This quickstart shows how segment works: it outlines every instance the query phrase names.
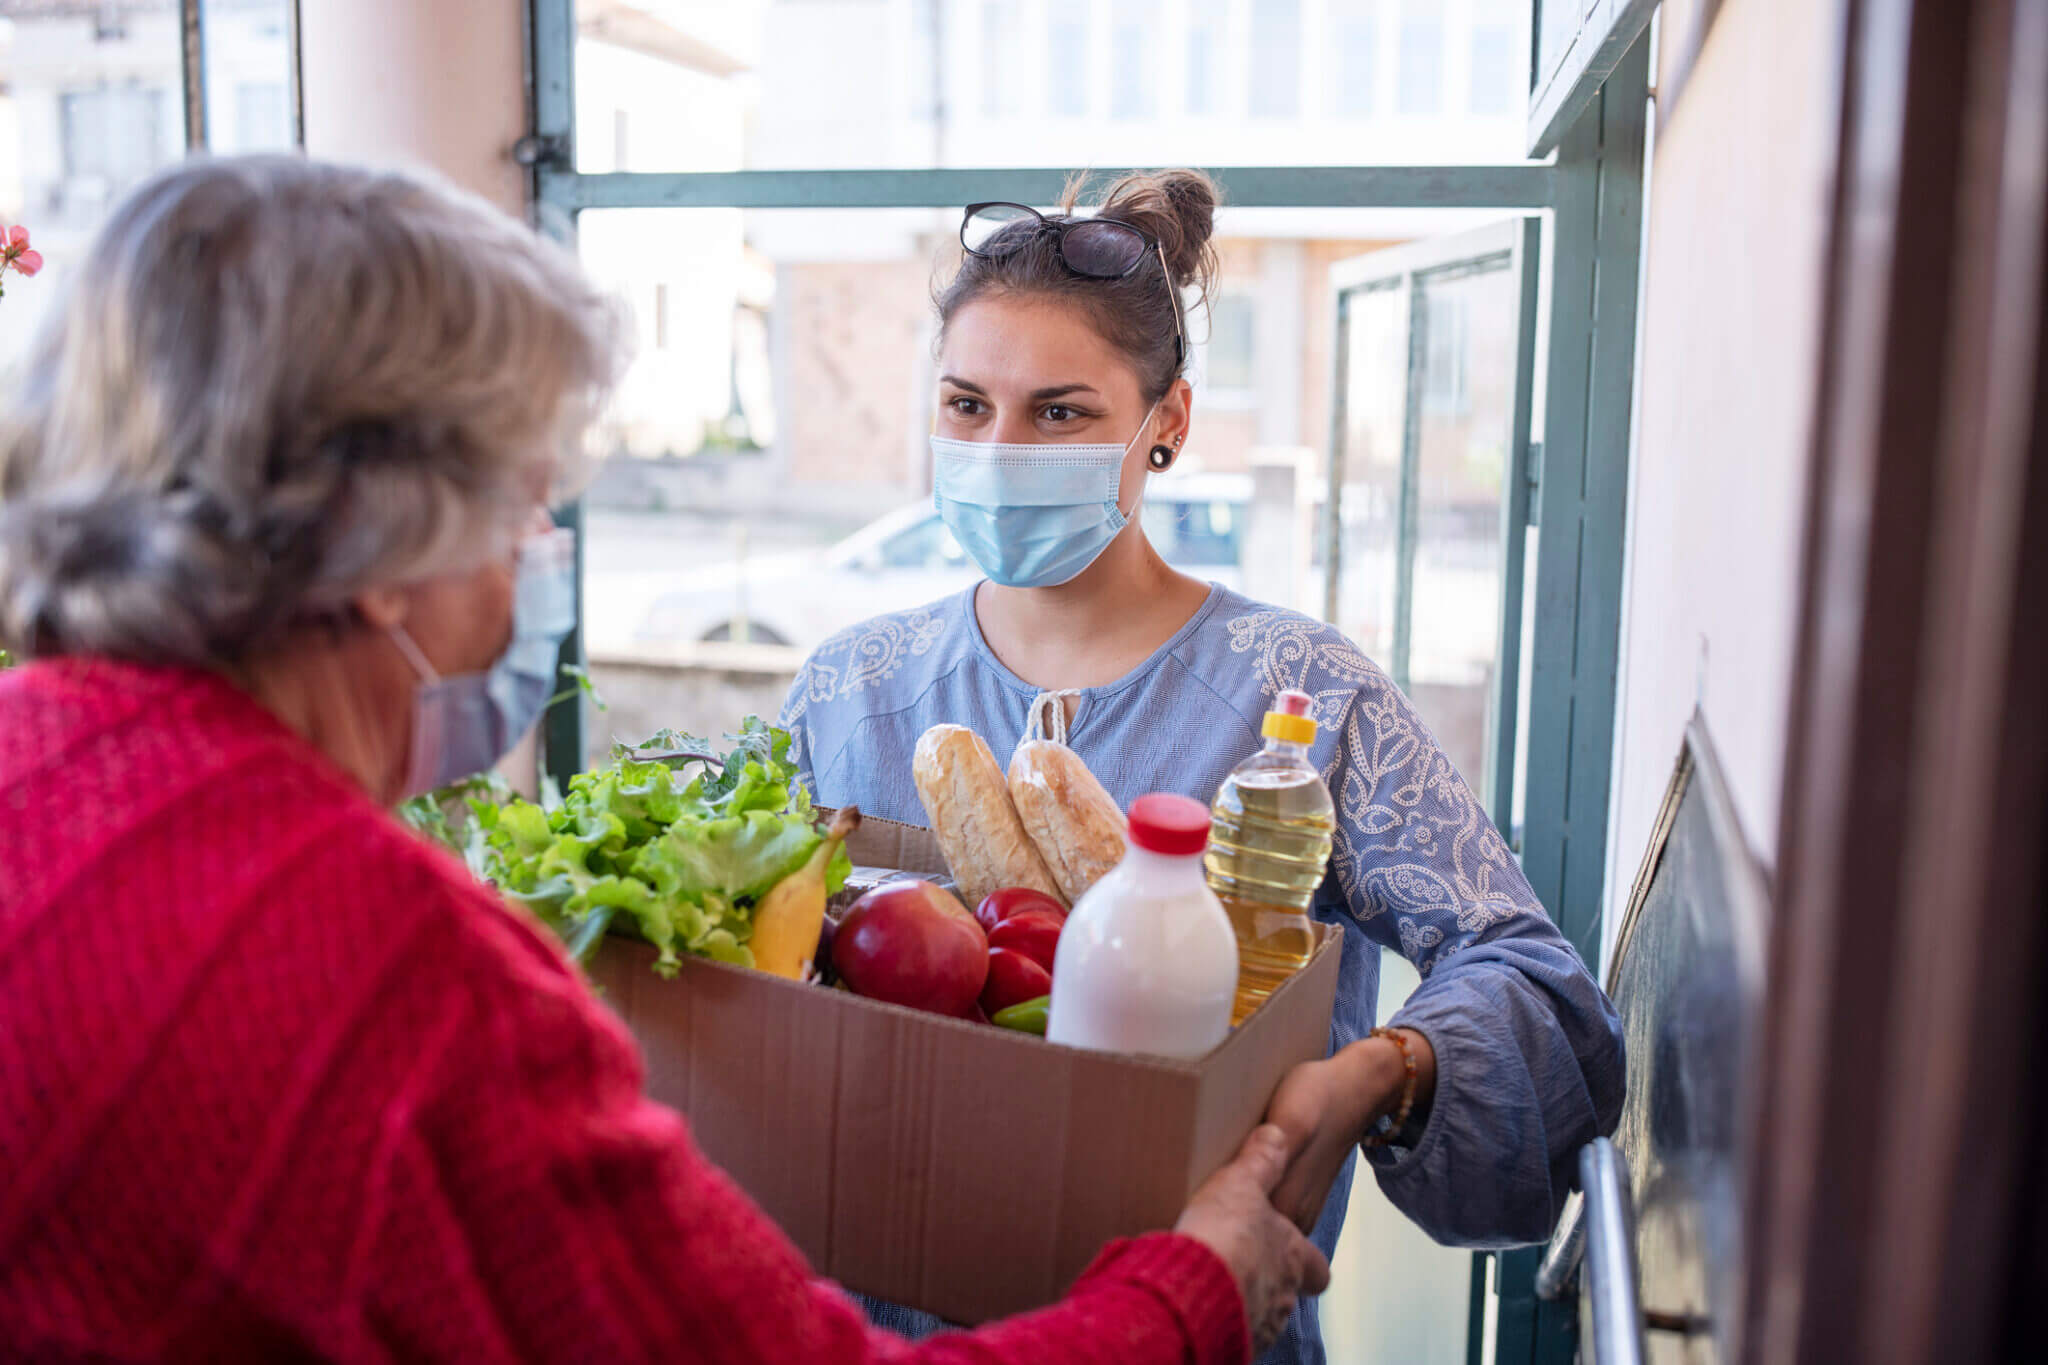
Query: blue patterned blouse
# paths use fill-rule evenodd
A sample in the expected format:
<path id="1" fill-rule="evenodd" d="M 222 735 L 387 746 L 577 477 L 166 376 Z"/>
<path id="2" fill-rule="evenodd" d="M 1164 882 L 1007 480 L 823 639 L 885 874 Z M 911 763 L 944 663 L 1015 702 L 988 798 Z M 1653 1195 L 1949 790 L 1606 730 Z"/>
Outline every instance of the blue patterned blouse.
<path id="1" fill-rule="evenodd" d="M 1320 735 L 1312 751 L 1336 802 L 1339 819 L 1330 873 L 1315 902 L 1316 917 L 1345 929 L 1332 1051 L 1373 1027 L 1382 946 L 1416 965 L 1423 982 L 1392 1020 L 1429 1038 L 1438 1064 L 1434 1107 L 1413 1146 L 1373 1153 L 1374 1173 L 1389 1200 L 1440 1242 L 1498 1247 L 1544 1239 L 1574 1181 L 1578 1147 L 1615 1124 L 1622 1096 L 1623 1058 L 1618 1017 L 1574 950 L 1553 925 L 1482 806 L 1389 678 L 1333 626 L 1214 587 L 1202 608 L 1148 660 L 1119 682 L 1080 692 L 1068 741 L 1121 805 L 1157 790 L 1210 800 L 1227 772 L 1261 745 L 1261 720 L 1278 692 L 1294 688 L 1313 696 Z M 1016 676 L 988 648 L 974 615 L 972 590 L 926 608 L 870 620 L 821 644 L 795 681 L 781 717 L 819 802 L 924 825 L 910 758 L 923 730 L 945 721 L 973 727 L 1001 757 L 1022 737 L 1039 690 Z M 1315 1304 L 1306 1302 L 1267 1361 L 1323 1360 Z M 1347 1206 L 1355 1166 L 1346 1164 L 1313 1238 L 1331 1253 Z M 921 1336 L 932 1320 L 876 1304 L 876 1319 Z"/>

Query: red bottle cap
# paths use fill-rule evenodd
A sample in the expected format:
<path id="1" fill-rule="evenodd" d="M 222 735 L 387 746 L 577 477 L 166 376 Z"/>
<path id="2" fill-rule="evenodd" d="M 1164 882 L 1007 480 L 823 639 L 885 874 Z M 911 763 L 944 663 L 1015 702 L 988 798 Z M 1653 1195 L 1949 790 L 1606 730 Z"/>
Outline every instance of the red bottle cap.
<path id="1" fill-rule="evenodd" d="M 1192 856 L 1204 852 L 1209 837 L 1211 821 L 1210 811 L 1198 801 L 1175 794 L 1153 794 L 1138 798 L 1129 811 L 1129 834 L 1132 843 L 1145 850 L 1169 856 Z"/>
<path id="2" fill-rule="evenodd" d="M 1306 693 L 1293 690 L 1280 692 L 1272 709 L 1276 713 L 1292 716 L 1309 716 L 1314 700 Z"/>

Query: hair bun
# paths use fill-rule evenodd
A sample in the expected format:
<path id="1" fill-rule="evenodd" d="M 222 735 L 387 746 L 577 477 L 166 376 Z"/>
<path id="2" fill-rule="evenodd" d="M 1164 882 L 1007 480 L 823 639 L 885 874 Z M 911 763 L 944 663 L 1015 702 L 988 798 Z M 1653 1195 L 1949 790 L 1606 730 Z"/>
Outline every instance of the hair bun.
<path id="1" fill-rule="evenodd" d="M 1176 287 L 1193 288 L 1206 300 L 1217 269 L 1218 259 L 1212 242 L 1215 214 L 1221 195 L 1212 177 L 1197 169 L 1179 168 L 1126 174 L 1108 187 L 1098 213 L 1132 223 L 1157 239 Z M 1069 188 L 1068 207 L 1077 199 L 1078 185 Z"/>
<path id="2" fill-rule="evenodd" d="M 279 599 L 300 583 L 278 572 L 265 551 L 228 532 L 206 497 L 191 490 L 167 493 L 86 484 L 13 500 L 0 513 L 0 638 L 22 653 L 91 652 L 165 663 L 204 660 L 224 649 L 237 655 L 278 624 Z"/>

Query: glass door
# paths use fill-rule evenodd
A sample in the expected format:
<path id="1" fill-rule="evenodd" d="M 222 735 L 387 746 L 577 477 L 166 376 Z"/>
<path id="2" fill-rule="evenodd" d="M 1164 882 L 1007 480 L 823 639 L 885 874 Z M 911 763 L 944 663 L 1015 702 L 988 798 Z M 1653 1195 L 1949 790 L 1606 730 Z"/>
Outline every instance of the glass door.
<path id="1" fill-rule="evenodd" d="M 1328 487 L 1320 548 L 1324 615 L 1359 644 L 1399 685 L 1514 844 L 1518 777 L 1529 597 L 1531 431 L 1540 220 L 1529 216 L 1460 235 L 1421 240 L 1345 259 L 1332 267 L 1336 325 Z M 1367 1288 L 1355 1304 L 1326 1303 L 1322 1315 L 1334 1359 L 1444 1363 L 1492 1359 L 1493 1291 L 1489 1257 L 1438 1246 L 1400 1216 L 1367 1179 L 1356 1187 L 1335 1274 Z M 1382 954 L 1379 1017 L 1388 1018 L 1420 981 L 1412 965 L 1389 951 Z"/>
<path id="2" fill-rule="evenodd" d="M 1529 217 L 1454 237 L 1421 241 L 1352 258 L 1332 268 L 1337 300 L 1336 387 L 1322 559 L 1333 569 L 1324 578 L 1324 615 L 1362 645 L 1408 695 L 1453 761 L 1512 839 L 1523 626 L 1538 220 Z"/>

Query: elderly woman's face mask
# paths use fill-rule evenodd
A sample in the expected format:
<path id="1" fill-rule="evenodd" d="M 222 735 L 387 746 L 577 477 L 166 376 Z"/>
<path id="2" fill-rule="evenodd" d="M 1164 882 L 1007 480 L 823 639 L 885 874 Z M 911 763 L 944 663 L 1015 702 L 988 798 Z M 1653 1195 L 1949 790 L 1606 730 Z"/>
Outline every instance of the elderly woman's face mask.
<path id="1" fill-rule="evenodd" d="M 563 528 L 529 537 L 519 547 L 512 604 L 512 637 L 506 651 L 488 671 L 442 677 L 402 626 L 390 626 L 391 636 L 420 679 L 415 696 L 411 746 L 402 795 L 416 795 L 487 770 L 510 750 L 539 718 L 555 685 L 558 650 L 575 621 L 573 532 Z"/>

